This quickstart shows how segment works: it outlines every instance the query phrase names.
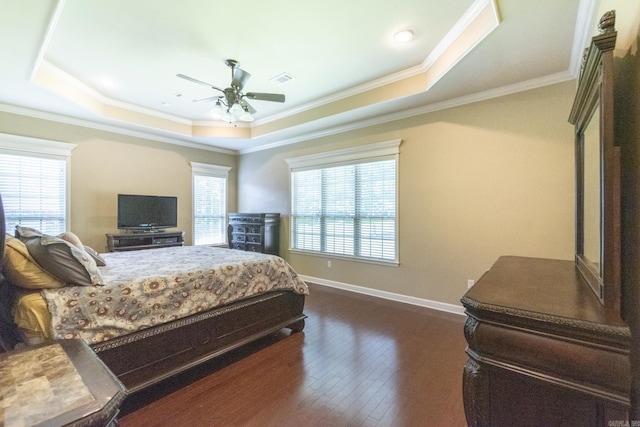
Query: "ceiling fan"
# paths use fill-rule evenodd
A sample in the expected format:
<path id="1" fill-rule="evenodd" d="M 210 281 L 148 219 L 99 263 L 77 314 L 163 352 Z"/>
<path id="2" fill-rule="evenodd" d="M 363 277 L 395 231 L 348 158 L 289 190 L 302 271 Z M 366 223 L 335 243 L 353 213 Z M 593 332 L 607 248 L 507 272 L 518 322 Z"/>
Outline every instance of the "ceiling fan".
<path id="1" fill-rule="evenodd" d="M 219 91 L 223 94 L 215 96 L 198 99 L 194 99 L 193 102 L 217 101 L 214 107 L 214 118 L 220 119 L 231 122 L 238 120 L 248 122 L 253 121 L 253 115 L 256 111 L 249 103 L 246 99 L 276 102 L 285 102 L 285 95 L 281 94 L 250 92 L 244 93 L 242 90 L 251 76 L 251 74 L 239 68 L 238 60 L 228 59 L 224 62 L 231 70 L 231 76 L 232 78 L 230 86 L 224 89 L 214 86 L 210 84 L 182 74 L 176 76 Z"/>

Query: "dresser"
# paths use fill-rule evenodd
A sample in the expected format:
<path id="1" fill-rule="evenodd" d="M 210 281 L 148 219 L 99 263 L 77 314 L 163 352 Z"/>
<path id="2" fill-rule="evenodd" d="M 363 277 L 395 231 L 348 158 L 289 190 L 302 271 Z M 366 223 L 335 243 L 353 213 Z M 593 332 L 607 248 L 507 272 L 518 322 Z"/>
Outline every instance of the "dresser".
<path id="1" fill-rule="evenodd" d="M 500 257 L 461 300 L 467 315 L 464 331 L 468 346 L 468 358 L 463 375 L 463 397 L 468 426 L 640 426 L 640 408 L 636 397 L 640 378 L 640 366 L 637 361 L 638 337 L 622 319 L 631 320 L 638 309 L 636 297 L 637 278 L 624 271 L 636 272 L 637 256 L 632 245 L 624 246 L 628 253 L 623 256 L 622 228 L 635 233 L 637 221 L 623 221 L 622 205 L 633 206 L 626 198 L 636 190 L 630 186 L 625 188 L 621 172 L 638 160 L 622 161 L 622 146 L 629 138 L 626 120 L 613 116 L 630 108 L 621 88 L 626 88 L 625 75 L 625 62 L 613 57 L 617 34 L 615 27 L 616 12 L 612 10 L 605 13 L 598 23 L 599 34 L 593 37 L 583 59 L 579 82 L 569 121 L 575 128 L 575 258 L 568 261 L 510 256 Z"/>
<path id="2" fill-rule="evenodd" d="M 598 426 L 627 425 L 630 405 L 631 369 L 629 355 L 631 338 L 629 329 L 614 311 L 604 307 L 582 279 L 573 261 L 507 256 L 500 258 L 461 299 L 468 315 L 464 330 L 468 345 L 468 357 L 463 376 L 463 395 L 468 426 Z"/>
<path id="3" fill-rule="evenodd" d="M 280 213 L 229 213 L 228 236 L 229 248 L 239 250 L 257 252 L 275 255 L 279 255 L 279 237 Z"/>

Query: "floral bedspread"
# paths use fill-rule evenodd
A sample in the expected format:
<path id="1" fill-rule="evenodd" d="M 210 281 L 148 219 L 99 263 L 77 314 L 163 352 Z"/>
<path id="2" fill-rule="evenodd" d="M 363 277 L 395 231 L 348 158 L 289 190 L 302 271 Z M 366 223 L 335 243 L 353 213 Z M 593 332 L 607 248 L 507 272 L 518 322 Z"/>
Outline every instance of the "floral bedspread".
<path id="1" fill-rule="evenodd" d="M 251 296 L 275 290 L 288 289 L 300 294 L 308 294 L 308 288 L 286 261 L 276 256 L 204 246 L 187 246 L 102 254 L 107 266 L 99 268 L 106 286 L 76 286 L 42 291 L 51 315 L 53 338 L 80 338 L 91 344 L 104 341 L 136 331 L 184 317 Z"/>

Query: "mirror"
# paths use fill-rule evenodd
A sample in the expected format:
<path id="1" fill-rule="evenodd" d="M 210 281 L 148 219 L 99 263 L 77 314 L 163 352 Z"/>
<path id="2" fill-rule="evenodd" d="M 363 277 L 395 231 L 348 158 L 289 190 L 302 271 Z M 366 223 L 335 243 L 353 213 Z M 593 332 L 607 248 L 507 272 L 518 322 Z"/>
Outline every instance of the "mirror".
<path id="1" fill-rule="evenodd" d="M 576 95 L 569 120 L 575 127 L 576 195 L 576 267 L 585 282 L 594 292 L 604 306 L 619 315 L 621 300 L 621 272 L 620 163 L 620 148 L 615 142 L 613 109 L 613 51 L 616 39 L 615 22 L 615 11 L 609 11 L 601 19 L 599 25 L 600 34 L 593 37 L 590 47 L 585 54 Z"/>
<path id="2" fill-rule="evenodd" d="M 601 257 L 602 251 L 601 244 L 602 240 L 601 235 L 601 198 L 600 141 L 599 110 L 596 104 L 596 107 L 583 134 L 584 158 L 584 181 L 583 186 L 584 202 L 584 237 L 583 252 L 585 259 L 597 274 L 601 277 Z"/>

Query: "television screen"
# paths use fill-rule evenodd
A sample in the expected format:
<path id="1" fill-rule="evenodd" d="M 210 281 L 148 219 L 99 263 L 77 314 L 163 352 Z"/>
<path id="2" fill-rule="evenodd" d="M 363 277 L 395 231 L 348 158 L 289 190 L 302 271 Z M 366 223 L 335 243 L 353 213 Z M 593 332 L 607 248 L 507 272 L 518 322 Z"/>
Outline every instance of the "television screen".
<path id="1" fill-rule="evenodd" d="M 177 197 L 173 196 L 152 196 L 140 195 L 118 194 L 118 201 L 117 224 L 118 229 L 143 230 L 154 230 L 177 227 Z"/>

